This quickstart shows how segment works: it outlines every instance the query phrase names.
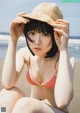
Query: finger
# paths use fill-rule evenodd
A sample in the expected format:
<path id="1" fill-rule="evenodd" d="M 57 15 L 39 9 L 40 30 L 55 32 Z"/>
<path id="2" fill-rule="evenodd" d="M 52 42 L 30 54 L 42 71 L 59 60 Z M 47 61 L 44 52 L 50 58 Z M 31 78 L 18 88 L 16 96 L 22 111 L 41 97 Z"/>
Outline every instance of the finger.
<path id="1" fill-rule="evenodd" d="M 63 29 L 65 33 L 69 34 L 69 26 L 66 24 L 60 23 L 56 23 L 52 26 L 54 26 L 54 29 Z"/>
<path id="2" fill-rule="evenodd" d="M 22 16 L 17 16 L 16 18 L 22 19 L 26 21 L 30 21 L 30 19 L 26 18 L 25 18 Z"/>
<path id="3" fill-rule="evenodd" d="M 17 24 L 22 24 L 20 23 L 26 24 L 26 22 L 22 20 L 17 19 L 16 18 L 13 22 Z"/>
<path id="4" fill-rule="evenodd" d="M 65 20 L 58 19 L 55 23 L 57 24 L 66 25 L 64 26 L 69 28 L 69 22 Z"/>
<path id="5" fill-rule="evenodd" d="M 21 24 L 23 22 L 15 20 L 14 20 L 10 23 L 15 24 Z"/>
<path id="6" fill-rule="evenodd" d="M 58 37 L 62 36 L 62 29 L 54 29 L 54 30 L 57 34 Z"/>
<path id="7" fill-rule="evenodd" d="M 21 16 L 27 13 L 25 12 L 21 12 L 17 14 L 17 16 Z"/>
<path id="8" fill-rule="evenodd" d="M 65 24 L 69 24 L 69 22 L 63 19 L 57 19 L 57 22 L 61 22 Z"/>
<path id="9" fill-rule="evenodd" d="M 17 14 L 18 19 L 19 17 L 23 18 L 28 21 L 30 21 L 30 19 L 24 17 L 23 15 L 27 14 L 24 12 L 20 12 L 22 13 Z"/>
<path id="10" fill-rule="evenodd" d="M 61 36 L 69 38 L 69 34 L 67 34 L 63 31 L 65 30 L 59 29 L 54 29 L 54 31 L 58 32 L 59 36 L 63 35 Z"/>
<path id="11" fill-rule="evenodd" d="M 58 32 L 54 31 L 54 33 L 55 39 L 59 37 L 59 36 Z"/>
<path id="12" fill-rule="evenodd" d="M 63 28 L 67 27 L 63 24 L 54 24 L 53 27 Z"/>
<path id="13" fill-rule="evenodd" d="M 25 24 L 31 20 L 26 19 L 22 17 L 18 17 L 14 19 L 17 21 L 19 21 Z"/>

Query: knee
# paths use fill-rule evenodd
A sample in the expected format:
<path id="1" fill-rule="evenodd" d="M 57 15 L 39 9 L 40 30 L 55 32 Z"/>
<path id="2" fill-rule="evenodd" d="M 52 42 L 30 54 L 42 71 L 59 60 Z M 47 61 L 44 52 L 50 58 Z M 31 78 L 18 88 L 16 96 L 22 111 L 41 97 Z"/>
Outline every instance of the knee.
<path id="1" fill-rule="evenodd" d="M 1 90 L 0 95 L 9 94 L 13 94 L 18 95 L 19 94 L 23 96 L 24 96 L 24 94 L 19 88 L 15 87 L 14 87 L 10 89 L 5 89 L 5 88 Z"/>
<path id="2" fill-rule="evenodd" d="M 40 112 L 39 108 L 40 110 L 39 106 L 40 107 L 37 102 L 38 101 L 34 101 L 36 100 L 28 97 L 24 97 L 20 99 L 19 99 L 13 109 L 13 112 L 11 113 L 16 113 L 20 112 L 18 113 L 26 112 L 33 113 L 37 113 L 38 110 L 39 112 L 40 113 Z"/>
<path id="3" fill-rule="evenodd" d="M 28 97 L 24 97 L 20 99 L 16 102 L 16 103 L 13 109 L 12 113 L 20 113 L 24 112 L 24 108 L 26 110 L 27 108 L 30 104 L 30 99 Z M 26 112 L 27 111 L 25 111 L 25 112 Z"/>
<path id="4" fill-rule="evenodd" d="M 20 90 L 16 87 L 10 89 L 9 90 L 5 89 L 2 89 L 0 93 L 0 104 L 1 106 L 5 106 L 6 107 L 7 111 L 6 113 L 11 113 L 12 110 L 18 100 L 24 96 L 24 95 L 21 90 Z"/>
<path id="5" fill-rule="evenodd" d="M 24 97 L 20 98 L 17 102 L 15 106 L 15 108 L 20 108 L 18 109 L 22 108 L 21 109 L 29 106 L 30 104 L 31 106 L 32 100 L 28 97 Z"/>
<path id="6" fill-rule="evenodd" d="M 4 101 L 3 100 L 5 101 L 9 99 L 10 101 L 10 99 L 13 100 L 14 98 L 17 99 L 22 97 L 25 96 L 23 92 L 18 88 L 16 87 L 14 87 L 8 90 L 6 89 L 5 88 L 0 91 L 0 100 Z M 7 98 L 6 99 L 6 97 L 7 97 Z"/>

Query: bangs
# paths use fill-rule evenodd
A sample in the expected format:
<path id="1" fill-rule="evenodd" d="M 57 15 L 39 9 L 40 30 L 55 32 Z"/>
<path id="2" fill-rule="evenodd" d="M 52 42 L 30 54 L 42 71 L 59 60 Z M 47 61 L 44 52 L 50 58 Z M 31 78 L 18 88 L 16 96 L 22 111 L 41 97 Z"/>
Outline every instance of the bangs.
<path id="1" fill-rule="evenodd" d="M 23 34 L 24 32 L 25 37 L 29 31 L 34 31 L 40 33 L 42 32 L 43 34 L 47 33 L 48 34 L 53 34 L 53 27 L 46 23 L 47 22 L 42 22 L 37 20 L 31 19 L 30 22 L 29 21 L 26 25 L 25 23 Z"/>

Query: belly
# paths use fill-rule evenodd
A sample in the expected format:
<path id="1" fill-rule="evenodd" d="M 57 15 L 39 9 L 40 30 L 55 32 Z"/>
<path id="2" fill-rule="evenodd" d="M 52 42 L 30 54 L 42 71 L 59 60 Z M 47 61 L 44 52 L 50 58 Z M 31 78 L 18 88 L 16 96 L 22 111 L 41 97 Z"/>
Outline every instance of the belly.
<path id="1" fill-rule="evenodd" d="M 50 90 L 45 88 L 46 87 L 36 86 L 32 86 L 31 91 L 31 97 L 38 99 L 50 105 L 55 106 L 56 106 L 54 96 L 54 90 Z"/>

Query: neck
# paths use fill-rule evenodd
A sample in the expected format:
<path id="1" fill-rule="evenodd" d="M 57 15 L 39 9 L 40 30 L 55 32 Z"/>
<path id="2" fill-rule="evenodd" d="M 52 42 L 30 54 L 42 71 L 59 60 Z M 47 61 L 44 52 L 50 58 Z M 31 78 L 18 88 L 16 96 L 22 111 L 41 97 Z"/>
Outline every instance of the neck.
<path id="1" fill-rule="evenodd" d="M 35 55 L 37 56 L 35 56 L 38 62 L 39 61 L 49 61 L 53 60 L 53 56 L 52 58 L 47 58 Z"/>
<path id="2" fill-rule="evenodd" d="M 41 56 L 35 55 L 35 56 L 37 59 L 37 61 L 51 61 L 58 57 L 59 57 L 59 53 L 57 52 L 55 55 L 55 56 L 47 58 L 44 57 L 46 56 Z"/>

